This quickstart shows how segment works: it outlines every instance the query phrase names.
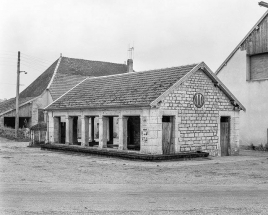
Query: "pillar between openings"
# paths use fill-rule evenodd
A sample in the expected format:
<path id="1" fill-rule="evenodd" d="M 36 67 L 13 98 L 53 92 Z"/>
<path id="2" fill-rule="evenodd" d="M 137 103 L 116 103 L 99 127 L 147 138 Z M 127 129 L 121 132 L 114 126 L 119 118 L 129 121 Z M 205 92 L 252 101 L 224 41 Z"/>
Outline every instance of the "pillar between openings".
<path id="1" fill-rule="evenodd" d="M 68 145 L 72 145 L 73 143 L 73 118 L 68 116 L 66 118 L 66 144 Z"/>
<path id="2" fill-rule="evenodd" d="M 88 145 L 89 139 L 89 117 L 83 116 L 81 118 L 81 128 L 82 126 L 81 131 L 81 146 L 88 146 L 89 144 Z"/>
<path id="3" fill-rule="evenodd" d="M 100 116 L 99 119 L 99 148 L 107 148 L 107 131 L 108 117 Z"/>
<path id="4" fill-rule="evenodd" d="M 55 143 L 59 143 L 60 137 L 59 138 L 60 132 L 60 118 L 58 117 L 53 117 L 54 128 L 53 137 L 54 135 L 53 142 Z"/>
<path id="5" fill-rule="evenodd" d="M 119 117 L 119 150 L 127 150 L 127 125 L 128 117 Z"/>

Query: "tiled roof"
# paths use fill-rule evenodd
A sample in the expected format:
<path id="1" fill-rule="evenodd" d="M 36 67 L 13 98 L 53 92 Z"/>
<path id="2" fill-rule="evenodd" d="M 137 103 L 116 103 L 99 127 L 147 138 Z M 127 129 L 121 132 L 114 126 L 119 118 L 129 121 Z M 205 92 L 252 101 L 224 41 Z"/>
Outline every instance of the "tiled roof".
<path id="1" fill-rule="evenodd" d="M 20 104 L 24 103 L 33 98 L 41 95 L 48 86 L 51 80 L 52 82 L 49 89 L 51 93 L 53 100 L 57 99 L 57 98 L 80 82 L 82 80 L 90 76 L 98 76 L 118 74 L 127 72 L 127 66 L 124 64 L 108 63 L 110 62 L 93 61 L 87 60 L 62 57 L 56 73 L 54 78 L 52 79 L 55 70 L 59 59 L 54 62 L 51 66 L 24 90 L 20 94 Z M 6 104 L 0 102 L 0 114 L 6 111 L 11 110 L 15 108 L 15 98 L 13 98 L 8 100 Z"/>
<path id="2" fill-rule="evenodd" d="M 12 98 L 4 102 L 0 103 L 0 116 L 1 114 L 1 113 L 11 110 L 15 109 L 15 105 L 16 99 L 14 98 Z M 19 99 L 19 103 L 20 105 L 27 102 L 28 101 L 29 101 L 34 98 L 36 97 L 27 97 L 25 98 L 21 98 Z"/>
<path id="3" fill-rule="evenodd" d="M 47 87 L 52 77 L 58 61 L 57 59 L 48 69 L 44 72 L 33 82 L 24 90 L 20 93 L 20 97 L 22 98 L 29 97 L 36 97 L 42 94 L 43 92 Z"/>
<path id="4" fill-rule="evenodd" d="M 87 60 L 62 57 L 60 65 L 57 72 L 63 74 L 73 75 L 90 76 L 104 76 L 118 74 L 127 72 L 127 65 L 123 64 L 111 63 L 108 62 L 94 61 Z"/>
<path id="5" fill-rule="evenodd" d="M 19 105 L 20 105 L 42 94 L 42 93 L 47 87 L 53 75 L 58 60 L 57 60 L 44 72 L 33 82 L 24 90 L 20 93 Z M 0 114 L 7 111 L 15 109 L 15 98 L 12 98 L 4 102 L 0 103 Z"/>
<path id="6" fill-rule="evenodd" d="M 153 101 L 194 68 L 198 64 L 189 65 L 164 69 L 130 73 L 101 77 L 89 78 L 81 83 L 49 106 L 48 109 L 57 109 L 80 108 L 108 107 L 115 106 L 148 106 Z"/>
<path id="7" fill-rule="evenodd" d="M 55 77 L 51 86 L 50 87 L 50 91 L 53 101 L 55 100 L 69 90 L 86 78 L 85 76 L 75 75 L 70 75 L 57 73 Z"/>
<path id="8" fill-rule="evenodd" d="M 50 91 L 53 99 L 54 100 L 72 88 L 83 80 L 87 77 L 93 76 L 97 77 L 100 76 L 104 76 L 118 74 L 127 72 L 127 66 L 124 64 L 108 63 L 110 62 L 93 61 L 87 60 L 62 57 L 60 63 L 53 81 L 50 87 Z"/>

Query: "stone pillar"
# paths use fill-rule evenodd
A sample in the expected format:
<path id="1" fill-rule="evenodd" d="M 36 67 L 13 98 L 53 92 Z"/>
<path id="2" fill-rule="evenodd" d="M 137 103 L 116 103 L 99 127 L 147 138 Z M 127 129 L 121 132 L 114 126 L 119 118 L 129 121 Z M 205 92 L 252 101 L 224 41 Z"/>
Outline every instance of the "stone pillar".
<path id="1" fill-rule="evenodd" d="M 66 118 L 66 137 L 65 141 L 66 143 L 64 144 L 71 145 L 73 144 L 73 118 L 68 116 Z"/>
<path id="2" fill-rule="evenodd" d="M 89 144 L 88 145 L 89 139 L 89 118 L 85 116 L 82 116 L 81 119 L 81 146 L 88 146 Z"/>
<path id="3" fill-rule="evenodd" d="M 119 150 L 127 150 L 127 125 L 128 117 L 119 117 Z"/>
<path id="4" fill-rule="evenodd" d="M 58 117 L 53 117 L 54 123 L 54 138 L 53 142 L 55 143 L 59 143 L 59 139 L 61 138 L 59 138 L 60 132 L 60 118 Z"/>
<path id="5" fill-rule="evenodd" d="M 107 131 L 108 117 L 100 116 L 99 119 L 99 148 L 107 148 Z"/>
<path id="6" fill-rule="evenodd" d="M 48 112 L 47 119 L 47 134 L 46 132 L 47 138 L 47 143 L 53 143 L 54 141 L 54 122 L 52 114 L 52 112 Z"/>
<path id="7" fill-rule="evenodd" d="M 1 116 L 0 119 L 0 127 L 4 127 L 4 116 Z"/>

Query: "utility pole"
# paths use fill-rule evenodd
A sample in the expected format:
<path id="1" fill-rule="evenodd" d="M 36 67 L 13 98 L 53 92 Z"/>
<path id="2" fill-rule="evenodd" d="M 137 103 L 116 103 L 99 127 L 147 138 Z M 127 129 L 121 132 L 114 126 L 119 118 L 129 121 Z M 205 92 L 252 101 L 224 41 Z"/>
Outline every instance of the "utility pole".
<path id="1" fill-rule="evenodd" d="M 17 70 L 17 76 L 16 93 L 16 108 L 15 125 L 15 138 L 19 137 L 18 136 L 19 122 L 19 94 L 20 78 L 20 73 L 23 72 L 26 74 L 28 73 L 24 71 L 20 71 L 20 51 L 18 51 L 18 55 Z"/>
<path id="2" fill-rule="evenodd" d="M 20 51 L 18 51 L 18 55 L 17 70 L 17 78 L 16 93 L 16 111 L 15 126 L 15 138 L 18 138 L 18 134 L 19 122 L 19 92 L 20 76 Z"/>

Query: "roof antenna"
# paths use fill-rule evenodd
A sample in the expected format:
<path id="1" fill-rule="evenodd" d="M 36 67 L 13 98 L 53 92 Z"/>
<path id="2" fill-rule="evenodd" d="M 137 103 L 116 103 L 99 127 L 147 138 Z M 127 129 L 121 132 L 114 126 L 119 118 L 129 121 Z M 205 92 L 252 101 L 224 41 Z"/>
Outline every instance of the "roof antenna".
<path id="1" fill-rule="evenodd" d="M 128 52 L 129 56 L 128 54 L 128 59 L 132 59 L 133 61 L 134 53 L 134 47 L 129 48 L 131 47 L 129 47 Z"/>
<path id="2" fill-rule="evenodd" d="M 60 57 L 62 57 L 62 53 L 60 53 Z"/>

